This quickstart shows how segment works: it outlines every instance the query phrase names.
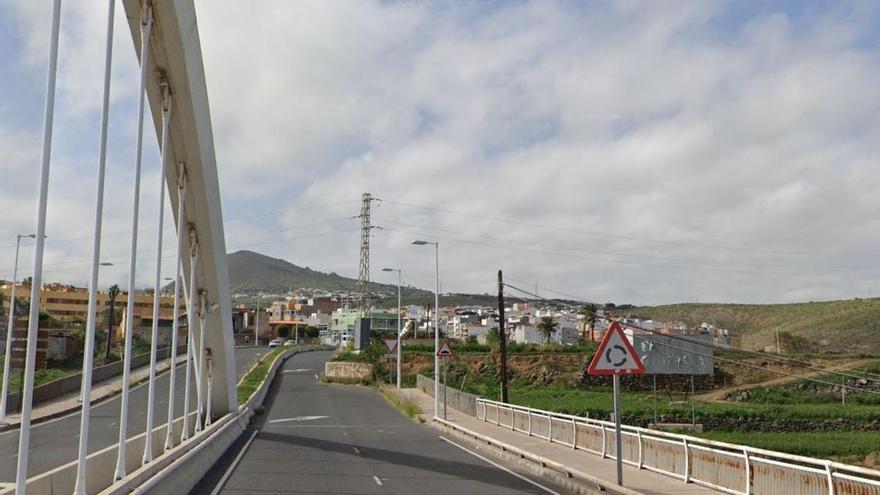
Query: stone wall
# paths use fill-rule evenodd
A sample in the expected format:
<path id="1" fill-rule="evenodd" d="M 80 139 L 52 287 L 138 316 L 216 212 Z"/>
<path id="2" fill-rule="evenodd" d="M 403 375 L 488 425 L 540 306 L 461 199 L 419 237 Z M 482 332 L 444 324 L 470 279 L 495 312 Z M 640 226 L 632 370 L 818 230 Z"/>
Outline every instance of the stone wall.
<path id="1" fill-rule="evenodd" d="M 364 381 L 371 380 L 373 375 L 373 370 L 371 365 L 367 363 L 357 362 L 346 362 L 342 361 L 336 362 L 331 361 L 325 363 L 325 376 L 334 379 Z"/>

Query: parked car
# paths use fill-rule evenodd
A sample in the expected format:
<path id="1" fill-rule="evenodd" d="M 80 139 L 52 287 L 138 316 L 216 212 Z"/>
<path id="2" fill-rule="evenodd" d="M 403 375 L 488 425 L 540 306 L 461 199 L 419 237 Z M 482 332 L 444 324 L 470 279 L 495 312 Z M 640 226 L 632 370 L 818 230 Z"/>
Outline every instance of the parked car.
<path id="1" fill-rule="evenodd" d="M 296 345 L 296 341 L 293 339 L 288 339 L 284 344 L 284 346 L 292 346 Z"/>
<path id="2" fill-rule="evenodd" d="M 274 339 L 269 342 L 269 346 L 270 348 L 274 348 L 282 345 L 282 341 L 279 339 Z"/>

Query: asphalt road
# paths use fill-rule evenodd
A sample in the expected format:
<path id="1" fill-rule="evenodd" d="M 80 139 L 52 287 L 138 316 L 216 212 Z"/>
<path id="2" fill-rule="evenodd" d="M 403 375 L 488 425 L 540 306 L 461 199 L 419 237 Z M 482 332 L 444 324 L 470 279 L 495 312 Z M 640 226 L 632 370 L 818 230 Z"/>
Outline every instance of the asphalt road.
<path id="1" fill-rule="evenodd" d="M 78 411 L 69 415 L 33 426 L 31 431 L 28 476 L 33 476 L 47 471 L 76 459 L 79 433 L 80 415 Z M 89 452 L 100 450 L 117 442 L 121 397 L 117 396 L 92 406 L 89 436 Z M 145 432 L 148 388 L 145 382 L 130 389 L 128 427 L 129 437 Z M 19 438 L 18 429 L 0 433 L 0 482 L 14 482 Z M 169 374 L 165 372 L 157 378 L 156 399 L 154 406 L 154 424 L 158 426 L 167 421 Z M 259 356 L 268 352 L 268 347 L 236 349 L 236 365 L 239 378 L 245 373 Z M 183 416 L 183 392 L 185 376 L 185 366 L 178 366 L 176 380 L 175 417 Z M 127 455 L 142 457 L 142 452 L 127 451 Z M 191 405 L 195 400 L 195 387 L 191 388 Z"/>
<path id="2" fill-rule="evenodd" d="M 512 466 L 494 465 L 454 444 L 455 439 L 447 439 L 436 429 L 410 420 L 394 409 L 372 388 L 323 384 L 316 378 L 331 353 L 316 352 L 297 355 L 288 360 L 280 379 L 276 380 L 267 398 L 267 415 L 256 417 L 253 425 L 193 490 L 193 494 L 209 494 L 221 485 L 223 494 L 249 493 L 354 494 L 533 494 L 566 493 L 563 489 L 525 475 Z"/>

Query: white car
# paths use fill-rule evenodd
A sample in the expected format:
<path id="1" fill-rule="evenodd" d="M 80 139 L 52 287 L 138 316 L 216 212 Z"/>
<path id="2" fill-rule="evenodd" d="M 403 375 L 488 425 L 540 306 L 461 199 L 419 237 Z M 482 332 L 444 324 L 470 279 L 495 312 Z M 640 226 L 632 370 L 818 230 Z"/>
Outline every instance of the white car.
<path id="1" fill-rule="evenodd" d="M 284 346 L 292 346 L 296 345 L 296 341 L 292 339 L 288 339 L 284 344 Z"/>
<path id="2" fill-rule="evenodd" d="M 268 343 L 269 348 L 274 348 L 282 345 L 282 341 L 279 339 L 273 339 Z"/>

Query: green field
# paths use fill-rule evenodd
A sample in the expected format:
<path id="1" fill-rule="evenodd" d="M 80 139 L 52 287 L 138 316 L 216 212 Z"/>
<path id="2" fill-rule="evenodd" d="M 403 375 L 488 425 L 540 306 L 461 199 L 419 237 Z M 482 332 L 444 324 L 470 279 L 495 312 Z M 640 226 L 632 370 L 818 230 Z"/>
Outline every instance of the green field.
<path id="1" fill-rule="evenodd" d="M 719 441 L 806 456 L 837 460 L 842 462 L 855 463 L 861 464 L 868 455 L 880 451 L 880 431 L 868 431 L 800 432 L 796 433 L 784 432 L 731 432 L 709 431 L 692 435 Z"/>

